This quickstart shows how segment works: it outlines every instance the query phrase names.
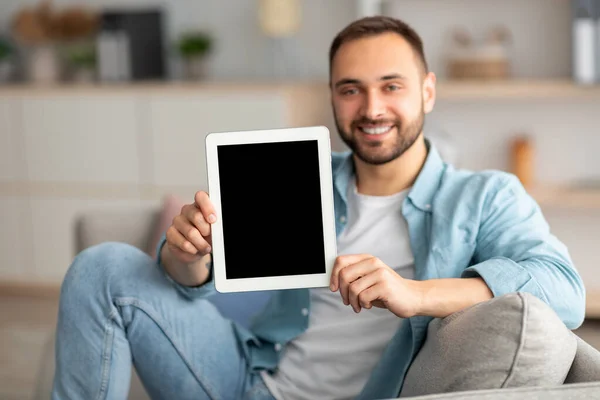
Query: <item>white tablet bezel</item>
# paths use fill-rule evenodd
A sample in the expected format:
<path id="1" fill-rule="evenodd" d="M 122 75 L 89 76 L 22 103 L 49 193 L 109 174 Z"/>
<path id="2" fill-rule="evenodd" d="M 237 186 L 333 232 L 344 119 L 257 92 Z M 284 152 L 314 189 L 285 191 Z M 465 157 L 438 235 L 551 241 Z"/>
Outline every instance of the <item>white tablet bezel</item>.
<path id="1" fill-rule="evenodd" d="M 329 130 L 323 126 L 307 127 L 209 133 L 206 137 L 205 142 L 209 195 L 218 217 L 216 221 L 212 226 L 213 277 L 217 291 L 224 293 L 233 292 L 305 288 L 316 287 L 329 287 L 331 273 L 337 254 L 331 161 L 331 150 Z M 318 154 L 320 178 L 322 215 L 323 221 L 323 238 L 326 264 L 325 273 L 319 274 L 231 279 L 226 279 L 226 265 L 223 240 L 223 227 L 222 222 L 226 215 L 222 215 L 220 195 L 220 179 L 218 167 L 218 156 L 217 147 L 221 145 L 299 141 L 316 140 L 318 144 Z M 263 248 L 259 249 L 256 254 L 249 255 L 249 268 L 255 260 L 259 262 L 260 258 L 269 256 L 268 244 Z M 279 216 L 269 215 L 269 218 L 284 218 L 287 216 Z M 277 165 L 272 166 L 276 169 Z"/>

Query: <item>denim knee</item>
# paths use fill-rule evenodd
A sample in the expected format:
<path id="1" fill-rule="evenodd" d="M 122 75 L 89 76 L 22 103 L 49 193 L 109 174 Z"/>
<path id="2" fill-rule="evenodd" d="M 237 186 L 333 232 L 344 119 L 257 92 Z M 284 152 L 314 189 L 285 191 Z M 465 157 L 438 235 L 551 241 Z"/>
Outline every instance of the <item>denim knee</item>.
<path id="1" fill-rule="evenodd" d="M 61 296 L 77 293 L 86 296 L 108 286 L 111 279 L 120 277 L 132 268 L 136 268 L 141 264 L 147 264 L 151 261 L 150 257 L 139 249 L 129 244 L 116 242 L 106 242 L 87 248 L 78 254 L 69 268 L 64 278 L 61 290 Z"/>

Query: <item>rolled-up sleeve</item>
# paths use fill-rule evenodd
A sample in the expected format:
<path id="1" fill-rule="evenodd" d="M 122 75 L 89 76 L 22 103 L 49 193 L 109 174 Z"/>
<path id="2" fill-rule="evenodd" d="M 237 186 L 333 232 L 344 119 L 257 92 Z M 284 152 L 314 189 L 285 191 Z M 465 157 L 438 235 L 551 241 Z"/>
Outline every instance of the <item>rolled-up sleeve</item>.
<path id="1" fill-rule="evenodd" d="M 482 277 L 495 296 L 513 292 L 529 292 L 547 303 L 557 314 L 569 329 L 573 329 L 581 325 L 585 316 L 585 290 L 583 282 L 572 261 L 565 245 L 550 232 L 549 226 L 536 202 L 527 193 L 516 177 L 508 174 L 501 174 L 494 182 L 490 182 L 483 204 L 482 222 L 479 229 L 474 257 L 475 264 L 465 270 L 462 277 Z"/>
<path id="2" fill-rule="evenodd" d="M 163 234 L 156 250 L 156 255 L 157 265 L 167 280 L 173 285 L 176 290 L 186 298 L 190 300 L 206 298 L 216 293 L 216 289 L 214 283 L 212 270 L 212 266 L 209 265 L 210 272 L 209 280 L 201 286 L 193 287 L 185 286 L 177 282 L 168 274 L 161 261 L 160 255 L 162 248 L 166 242 L 166 234 Z"/>

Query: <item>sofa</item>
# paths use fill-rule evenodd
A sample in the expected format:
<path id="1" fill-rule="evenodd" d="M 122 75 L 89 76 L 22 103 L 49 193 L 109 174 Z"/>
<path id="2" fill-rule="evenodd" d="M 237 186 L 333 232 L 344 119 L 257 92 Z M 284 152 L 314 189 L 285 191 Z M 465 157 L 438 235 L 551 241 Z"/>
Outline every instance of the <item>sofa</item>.
<path id="1" fill-rule="evenodd" d="M 408 373 L 401 397 L 420 399 L 479 399 L 486 400 L 509 399 L 600 399 L 600 353 L 566 328 L 550 308 L 531 295 L 513 294 L 504 299 L 492 299 L 489 304 L 479 305 L 452 315 L 442 320 L 436 319 L 430 325 L 426 342 Z M 164 225 L 164 211 L 159 206 L 133 209 L 110 209 L 89 211 L 76 217 L 73 228 L 76 252 L 107 241 L 116 241 L 130 244 L 151 254 L 152 245 L 156 240 L 157 226 Z M 269 292 L 217 294 L 210 299 L 223 315 L 247 326 L 251 318 L 269 299 Z M 54 337 L 48 340 L 39 370 L 34 400 L 49 398 L 54 372 Z M 129 400 L 149 399 L 139 378 L 133 369 Z M 469 388 L 465 378 L 478 380 L 477 391 Z M 516 323 L 520 329 L 502 332 Z M 478 354 L 467 358 L 461 356 L 468 353 Z M 486 363 L 478 363 L 474 358 L 485 359 Z M 489 321 L 487 326 L 481 319 Z"/>

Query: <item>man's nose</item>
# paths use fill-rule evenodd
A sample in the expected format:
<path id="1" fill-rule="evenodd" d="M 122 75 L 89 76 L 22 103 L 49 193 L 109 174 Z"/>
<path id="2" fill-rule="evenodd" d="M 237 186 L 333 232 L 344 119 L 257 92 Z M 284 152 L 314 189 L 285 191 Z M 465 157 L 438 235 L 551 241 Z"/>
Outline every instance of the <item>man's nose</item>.
<path id="1" fill-rule="evenodd" d="M 385 115 L 385 104 L 383 100 L 379 94 L 374 92 L 367 92 L 365 99 L 365 102 L 363 110 L 363 114 L 366 118 L 374 120 L 381 118 Z"/>

